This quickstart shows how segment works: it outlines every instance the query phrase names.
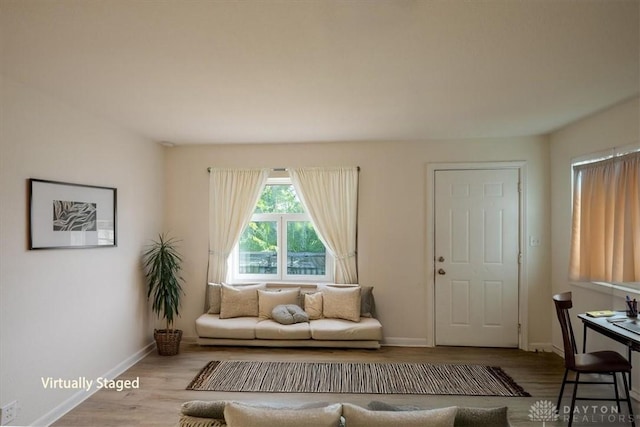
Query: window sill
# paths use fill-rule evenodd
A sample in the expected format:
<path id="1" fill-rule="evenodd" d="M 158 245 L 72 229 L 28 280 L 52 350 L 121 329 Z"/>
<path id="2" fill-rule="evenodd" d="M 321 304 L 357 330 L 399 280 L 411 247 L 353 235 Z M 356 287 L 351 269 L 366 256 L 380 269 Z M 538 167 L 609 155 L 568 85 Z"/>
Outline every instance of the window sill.
<path id="1" fill-rule="evenodd" d="M 640 295 L 640 282 L 571 282 L 572 286 L 590 290 L 610 295 L 620 296 L 623 297 L 628 294 Z"/>
<path id="2" fill-rule="evenodd" d="M 299 281 L 295 282 L 289 281 L 271 281 L 267 280 L 261 281 L 243 281 L 239 280 L 228 283 L 231 285 L 242 285 L 264 283 L 267 288 L 315 288 L 318 284 L 322 283 L 323 284 L 328 282 L 305 282 Z"/>

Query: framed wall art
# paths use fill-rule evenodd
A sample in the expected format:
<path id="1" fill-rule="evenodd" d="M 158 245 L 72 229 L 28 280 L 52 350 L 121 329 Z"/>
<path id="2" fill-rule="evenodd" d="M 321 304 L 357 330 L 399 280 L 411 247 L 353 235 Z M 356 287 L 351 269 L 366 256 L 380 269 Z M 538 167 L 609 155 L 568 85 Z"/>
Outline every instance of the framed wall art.
<path id="1" fill-rule="evenodd" d="M 36 179 L 29 179 L 29 249 L 113 247 L 117 245 L 116 215 L 117 193 L 116 188 L 94 186 Z"/>

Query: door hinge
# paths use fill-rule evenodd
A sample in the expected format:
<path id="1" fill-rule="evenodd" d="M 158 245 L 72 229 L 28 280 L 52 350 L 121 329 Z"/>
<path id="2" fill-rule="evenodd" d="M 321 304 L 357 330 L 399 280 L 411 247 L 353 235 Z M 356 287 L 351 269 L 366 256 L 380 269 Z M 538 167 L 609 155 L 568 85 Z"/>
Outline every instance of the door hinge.
<path id="1" fill-rule="evenodd" d="M 523 256 L 522 252 L 519 252 L 518 255 L 518 264 L 522 264 Z"/>
<path id="2" fill-rule="evenodd" d="M 522 191 L 521 181 L 520 183 L 519 181 L 517 185 L 518 193 L 521 193 Z"/>
<path id="3" fill-rule="evenodd" d="M 519 322 L 518 325 L 518 334 L 522 333 L 521 332 L 521 326 L 522 326 Z"/>

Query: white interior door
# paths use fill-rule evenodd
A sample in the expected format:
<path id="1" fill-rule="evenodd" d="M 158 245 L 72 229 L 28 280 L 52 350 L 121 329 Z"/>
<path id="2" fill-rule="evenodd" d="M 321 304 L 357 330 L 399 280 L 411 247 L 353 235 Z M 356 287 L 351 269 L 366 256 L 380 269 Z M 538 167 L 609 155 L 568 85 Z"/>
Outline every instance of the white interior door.
<path id="1" fill-rule="evenodd" d="M 436 345 L 510 347 L 518 347 L 519 207 L 519 171 L 515 169 L 493 170 L 448 170 L 435 172 L 435 311 Z"/>

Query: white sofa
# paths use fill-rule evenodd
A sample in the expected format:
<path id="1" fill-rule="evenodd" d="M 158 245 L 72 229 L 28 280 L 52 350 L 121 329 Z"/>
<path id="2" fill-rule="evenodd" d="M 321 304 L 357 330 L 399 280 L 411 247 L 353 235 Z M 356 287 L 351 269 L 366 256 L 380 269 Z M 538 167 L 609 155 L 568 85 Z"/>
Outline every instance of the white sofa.
<path id="1" fill-rule="evenodd" d="M 262 283 L 258 284 L 232 286 L 215 284 L 208 284 L 208 311 L 196 319 L 197 342 L 202 345 L 292 347 L 324 347 L 379 348 L 382 337 L 382 325 L 375 317 L 375 306 L 373 298 L 373 288 L 356 285 L 314 284 L 287 285 Z M 282 324 L 272 316 L 273 308 L 287 304 L 299 306 L 310 319 L 291 324 Z"/>

